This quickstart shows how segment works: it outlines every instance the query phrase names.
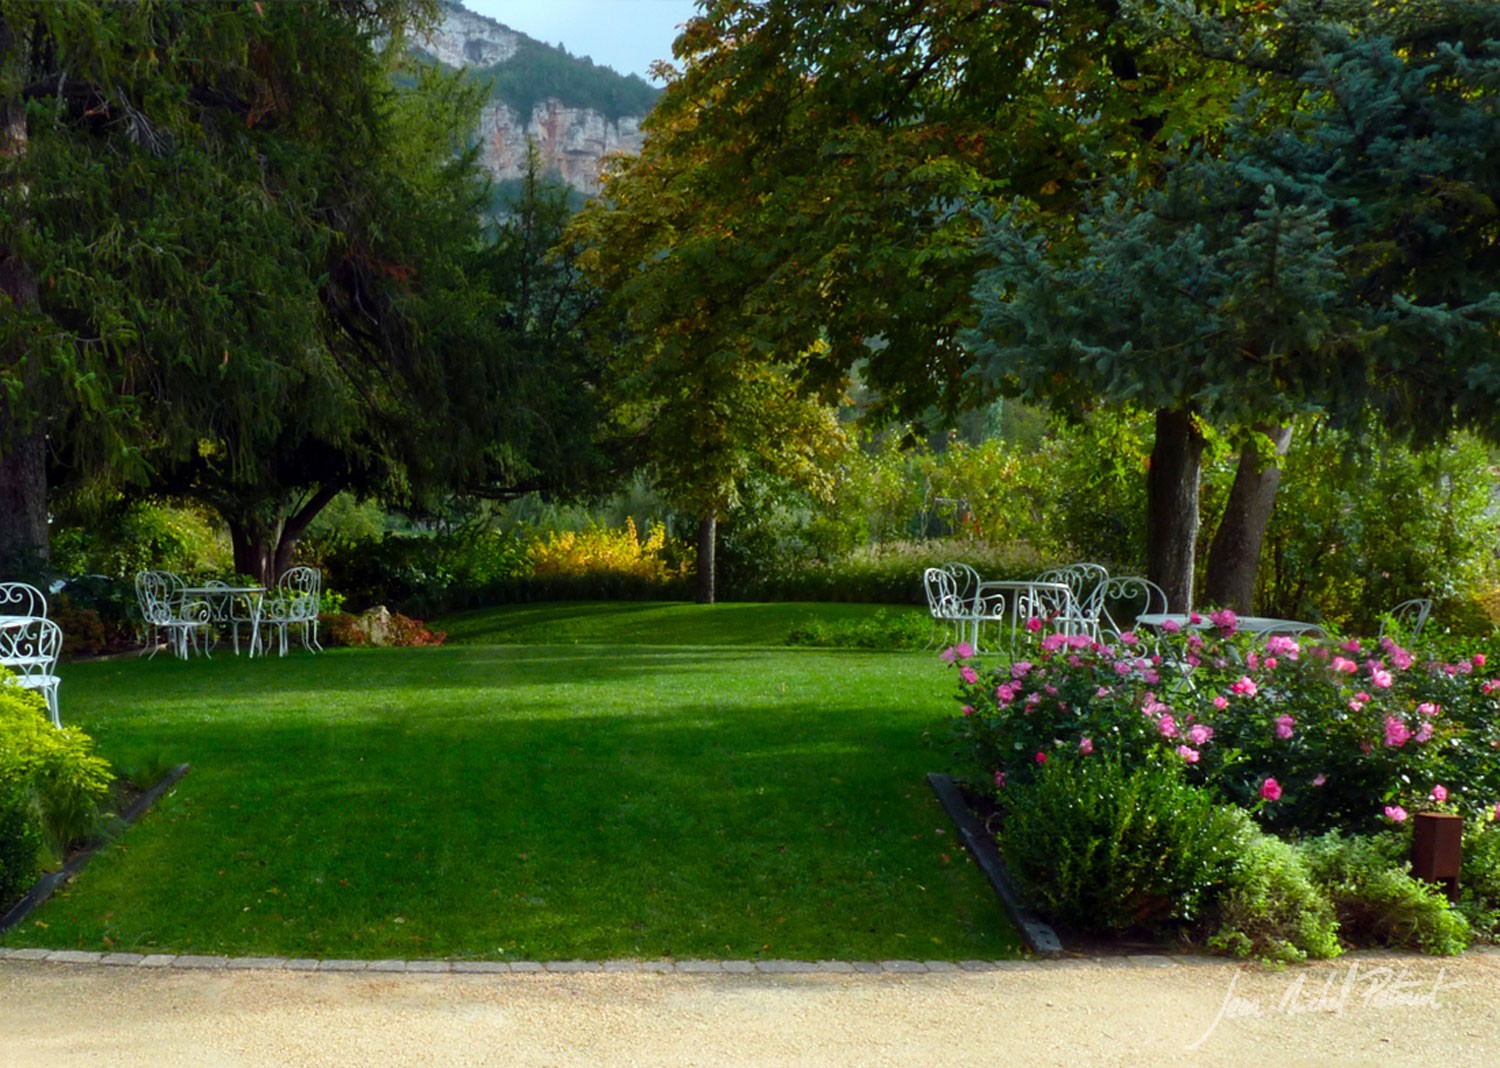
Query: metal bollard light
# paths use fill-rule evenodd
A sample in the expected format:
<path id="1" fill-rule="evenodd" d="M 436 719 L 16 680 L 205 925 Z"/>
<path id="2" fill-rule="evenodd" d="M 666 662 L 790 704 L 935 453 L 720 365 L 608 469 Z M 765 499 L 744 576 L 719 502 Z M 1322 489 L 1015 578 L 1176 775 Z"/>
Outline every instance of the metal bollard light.
<path id="1" fill-rule="evenodd" d="M 1411 858 L 1412 872 L 1416 878 L 1442 885 L 1450 901 L 1457 900 L 1461 870 L 1463 821 L 1460 816 L 1444 813 L 1417 813 L 1414 818 Z"/>

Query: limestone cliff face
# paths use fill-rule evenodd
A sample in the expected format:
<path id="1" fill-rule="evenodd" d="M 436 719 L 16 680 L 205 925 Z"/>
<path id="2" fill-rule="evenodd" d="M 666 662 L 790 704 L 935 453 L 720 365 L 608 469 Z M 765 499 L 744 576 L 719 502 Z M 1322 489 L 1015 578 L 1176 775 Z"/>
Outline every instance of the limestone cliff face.
<path id="1" fill-rule="evenodd" d="M 483 110 L 478 131 L 484 164 L 498 180 L 520 177 L 524 172 L 528 138 L 537 145 L 546 168 L 559 174 L 569 185 L 590 196 L 598 192 L 603 157 L 616 153 L 639 153 L 642 143 L 641 116 L 606 117 L 598 111 L 550 97 L 534 105 L 525 116 L 503 101 L 493 100 Z M 424 50 L 449 67 L 468 67 L 482 77 L 486 69 L 498 67 L 514 57 L 524 37 L 501 24 L 452 4 L 444 4 L 442 21 L 423 45 Z"/>
<path id="2" fill-rule="evenodd" d="M 612 122 L 596 111 L 570 107 L 553 98 L 536 105 L 525 120 L 506 104 L 487 105 L 481 117 L 480 132 L 484 145 L 482 156 L 485 165 L 498 179 L 519 177 L 524 171 L 528 138 L 535 143 L 548 170 L 556 171 L 571 186 L 590 196 L 598 192 L 601 165 L 606 154 L 640 152 L 642 141 L 639 117 L 626 117 Z"/>
<path id="3" fill-rule="evenodd" d="M 451 4 L 444 4 L 442 21 L 423 43 L 424 50 L 446 65 L 455 68 L 464 67 L 479 68 L 492 66 L 510 59 L 517 51 L 520 35 L 499 23 Z"/>

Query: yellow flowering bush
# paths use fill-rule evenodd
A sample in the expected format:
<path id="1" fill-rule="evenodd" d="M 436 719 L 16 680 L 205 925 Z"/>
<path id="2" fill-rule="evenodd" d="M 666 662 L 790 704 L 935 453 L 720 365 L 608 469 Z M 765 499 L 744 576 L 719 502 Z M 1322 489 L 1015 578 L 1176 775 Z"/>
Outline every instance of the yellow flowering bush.
<path id="1" fill-rule="evenodd" d="M 533 575 L 540 578 L 557 577 L 626 576 L 653 582 L 661 582 L 686 576 L 691 569 L 688 561 L 672 562 L 668 554 L 665 527 L 652 523 L 645 539 L 641 539 L 633 519 L 628 518 L 620 531 L 593 525 L 581 531 L 557 531 L 533 542 L 529 551 Z"/>

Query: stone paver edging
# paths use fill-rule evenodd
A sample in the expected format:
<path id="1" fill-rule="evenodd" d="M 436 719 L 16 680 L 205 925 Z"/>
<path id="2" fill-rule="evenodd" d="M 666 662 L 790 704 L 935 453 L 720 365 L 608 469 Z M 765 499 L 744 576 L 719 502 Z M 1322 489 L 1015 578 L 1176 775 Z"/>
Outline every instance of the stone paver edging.
<path id="1" fill-rule="evenodd" d="M 398 974 L 539 974 L 650 973 L 693 975 L 891 974 L 906 975 L 969 973 L 1047 969 L 1067 966 L 1072 961 L 1006 960 L 925 961 L 896 959 L 879 961 L 721 960 L 607 960 L 521 961 L 367 960 L 262 957 L 236 958 L 209 955 L 141 954 L 135 953 L 0 947 L 0 960 L 133 968 L 231 972 L 275 970 L 318 972 Z M 1226 958 L 1193 957 L 1175 958 L 1163 955 L 1142 954 L 1108 959 L 1119 967 L 1155 968 L 1199 965 L 1216 966 L 1240 963 Z M 1075 963 L 1098 964 L 1098 960 L 1079 958 Z"/>

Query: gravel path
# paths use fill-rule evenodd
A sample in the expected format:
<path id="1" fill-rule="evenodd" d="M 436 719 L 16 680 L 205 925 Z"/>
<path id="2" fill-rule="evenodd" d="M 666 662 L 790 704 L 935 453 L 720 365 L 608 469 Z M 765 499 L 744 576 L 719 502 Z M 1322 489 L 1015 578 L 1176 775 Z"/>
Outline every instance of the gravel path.
<path id="1" fill-rule="evenodd" d="M 988 971 L 771 974 L 669 972 L 403 973 L 129 966 L 0 959 L 0 1064 L 7 1068 L 87 1066 L 229 1066 L 706 1065 L 1131 1065 L 1257 1065 L 1500 1066 L 1500 952 L 1482 949 L 1455 960 L 1368 953 L 1284 971 L 1214 962 L 1172 962 L 1162 958 L 1004 963 Z"/>

